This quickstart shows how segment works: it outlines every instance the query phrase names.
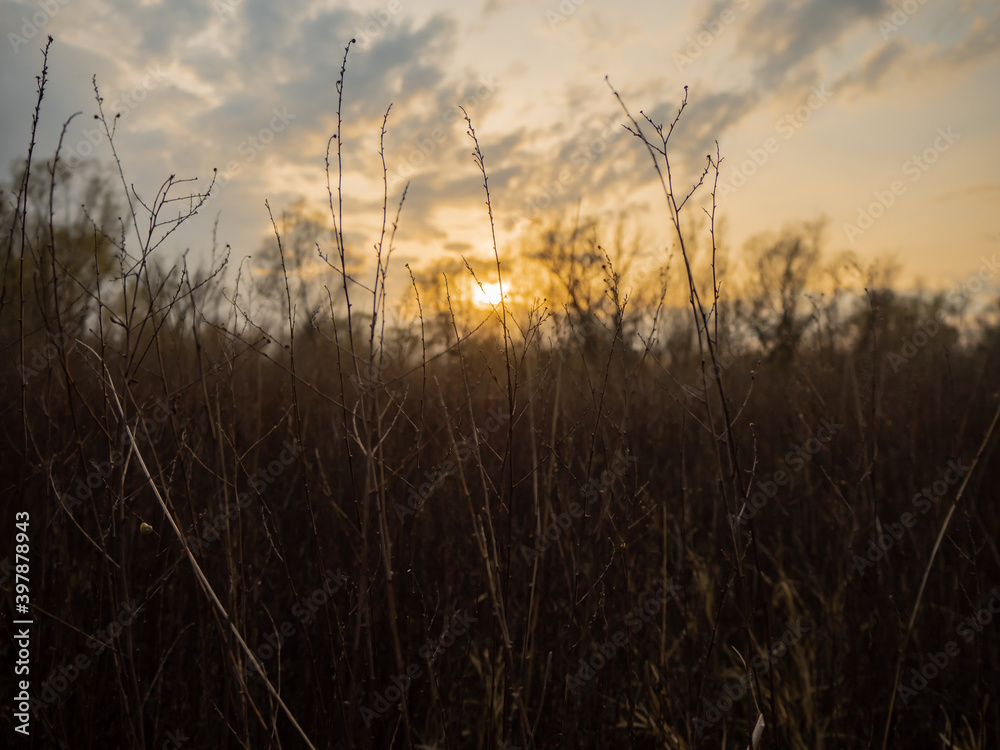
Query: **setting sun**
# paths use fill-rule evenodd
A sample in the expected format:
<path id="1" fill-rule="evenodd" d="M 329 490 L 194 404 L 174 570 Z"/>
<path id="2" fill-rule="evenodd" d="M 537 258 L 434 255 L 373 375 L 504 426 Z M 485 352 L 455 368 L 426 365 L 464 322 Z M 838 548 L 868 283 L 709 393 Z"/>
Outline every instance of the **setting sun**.
<path id="1" fill-rule="evenodd" d="M 475 285 L 473 295 L 473 302 L 480 306 L 487 307 L 485 306 L 493 307 L 500 303 L 503 296 L 509 297 L 509 293 L 504 296 L 501 291 L 501 284 L 493 282 L 491 283 L 484 283 L 481 285 Z"/>

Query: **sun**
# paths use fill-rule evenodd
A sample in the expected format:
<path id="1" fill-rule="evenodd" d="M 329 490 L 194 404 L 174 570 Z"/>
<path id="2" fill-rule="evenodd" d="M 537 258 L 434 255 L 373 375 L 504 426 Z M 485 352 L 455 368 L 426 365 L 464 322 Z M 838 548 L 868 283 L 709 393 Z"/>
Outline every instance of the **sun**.
<path id="1" fill-rule="evenodd" d="M 474 285 L 473 294 L 473 302 L 479 306 L 488 307 L 492 307 L 500 304 L 502 296 L 510 296 L 501 294 L 501 285 L 498 283 L 483 283 L 481 289 L 478 284 Z"/>

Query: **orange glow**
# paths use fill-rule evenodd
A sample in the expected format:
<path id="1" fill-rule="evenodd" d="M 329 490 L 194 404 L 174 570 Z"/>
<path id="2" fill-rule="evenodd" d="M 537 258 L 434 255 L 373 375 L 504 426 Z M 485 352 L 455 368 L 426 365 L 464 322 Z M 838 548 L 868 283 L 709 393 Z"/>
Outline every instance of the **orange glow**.
<path id="1" fill-rule="evenodd" d="M 510 298 L 509 293 L 501 295 L 501 284 L 491 282 L 475 286 L 473 294 L 473 302 L 477 305 L 483 307 L 492 307 L 500 304 L 502 297 Z"/>

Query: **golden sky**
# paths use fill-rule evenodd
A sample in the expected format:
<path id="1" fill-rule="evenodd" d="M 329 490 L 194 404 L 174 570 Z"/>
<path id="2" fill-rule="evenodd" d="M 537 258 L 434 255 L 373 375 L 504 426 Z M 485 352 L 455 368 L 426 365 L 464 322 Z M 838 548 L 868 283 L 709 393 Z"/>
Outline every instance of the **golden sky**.
<path id="1" fill-rule="evenodd" d="M 205 253 L 217 215 L 219 243 L 232 245 L 235 259 L 255 252 L 270 229 L 264 199 L 278 210 L 302 198 L 319 209 L 327 202 L 323 161 L 327 139 L 336 127 L 336 83 L 346 43 L 354 36 L 344 92 L 345 232 L 352 250 L 364 255 L 378 238 L 382 200 L 379 130 L 391 103 L 386 142 L 390 213 L 411 181 L 396 240 L 396 261 L 417 265 L 442 255 L 483 254 L 492 246 L 482 187 L 458 104 L 470 113 L 486 159 L 501 250 L 514 247 L 533 219 L 584 212 L 612 222 L 622 214 L 650 241 L 650 251 L 665 247 L 667 214 L 647 153 L 621 128 L 622 112 L 605 82 L 606 75 L 633 111 L 663 122 L 671 120 L 688 85 L 689 106 L 671 140 L 680 185 L 691 180 L 718 139 L 723 157 L 718 206 L 734 255 L 750 236 L 795 221 L 827 217 L 826 246 L 829 251 L 852 249 L 865 259 L 894 253 L 910 278 L 944 286 L 964 277 L 1000 249 L 1000 3 L 971 0 L 882 1 L 780 0 L 654 3 L 643 0 L 326 2 L 74 0 L 28 3 L 1 1 L 4 39 L 0 53 L 0 155 L 7 166 L 25 154 L 44 36 L 55 36 L 39 153 L 52 154 L 63 120 L 79 109 L 65 141 L 71 152 L 108 157 L 107 142 L 94 135 L 92 76 L 96 74 L 108 110 L 122 112 L 116 143 L 128 176 L 142 194 L 151 195 L 168 174 L 209 180 L 214 166 L 223 178 L 211 202 L 170 246 Z"/>

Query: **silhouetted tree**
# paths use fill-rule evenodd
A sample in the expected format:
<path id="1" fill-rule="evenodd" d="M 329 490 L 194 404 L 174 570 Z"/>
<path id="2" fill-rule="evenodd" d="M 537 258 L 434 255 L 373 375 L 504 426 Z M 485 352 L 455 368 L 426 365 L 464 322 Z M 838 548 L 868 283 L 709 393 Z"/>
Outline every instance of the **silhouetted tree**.
<path id="1" fill-rule="evenodd" d="M 816 273 L 822 255 L 821 244 L 824 221 L 819 220 L 785 228 L 778 236 L 768 233 L 756 236 L 747 242 L 750 271 L 749 284 L 737 305 L 737 310 L 769 359 L 785 363 L 793 358 L 814 318 L 810 311 L 804 311 L 804 292 Z"/>

